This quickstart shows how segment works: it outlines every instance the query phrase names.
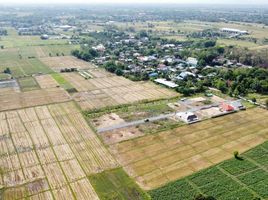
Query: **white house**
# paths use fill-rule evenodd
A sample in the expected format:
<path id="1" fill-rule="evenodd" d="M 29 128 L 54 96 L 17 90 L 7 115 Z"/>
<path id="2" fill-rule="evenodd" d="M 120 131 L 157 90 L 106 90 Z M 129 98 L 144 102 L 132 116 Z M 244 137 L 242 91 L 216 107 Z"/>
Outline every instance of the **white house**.
<path id="1" fill-rule="evenodd" d="M 191 76 L 195 77 L 195 74 L 187 71 L 183 71 L 185 72 L 181 72 L 176 78 L 178 80 L 183 80 L 189 76 Z"/>
<path id="2" fill-rule="evenodd" d="M 177 114 L 176 112 L 176 117 L 182 120 L 187 123 L 189 123 L 194 122 L 198 120 L 198 118 L 194 113 L 190 112 L 178 112 Z"/>

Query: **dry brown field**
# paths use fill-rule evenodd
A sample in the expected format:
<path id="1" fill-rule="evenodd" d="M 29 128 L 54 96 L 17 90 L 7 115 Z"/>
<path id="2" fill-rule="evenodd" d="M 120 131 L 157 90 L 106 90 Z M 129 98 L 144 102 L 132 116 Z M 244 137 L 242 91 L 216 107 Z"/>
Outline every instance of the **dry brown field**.
<path id="1" fill-rule="evenodd" d="M 73 102 L 66 102 L 68 103 L 53 104 L 46 106 L 40 106 L 3 112 L 0 112 L 0 163 L 1 169 L 0 184 L 4 186 L 3 197 L 6 200 L 25 199 L 57 199 L 61 200 L 72 199 L 88 199 L 92 200 L 99 199 L 88 179 L 87 176 L 107 170 L 118 166 L 116 161 L 94 133 L 89 127 L 79 110 Z"/>
<path id="2" fill-rule="evenodd" d="M 58 72 L 62 69 L 69 68 L 86 69 L 95 68 L 96 66 L 88 62 L 83 61 L 71 56 L 60 56 L 58 57 L 48 57 L 40 58 L 40 59 L 44 64 L 48 66 L 53 70 L 57 72 Z"/>
<path id="3" fill-rule="evenodd" d="M 216 164 L 232 157 L 234 151 L 244 152 L 262 143 L 268 139 L 268 112 L 263 109 L 255 108 L 249 110 L 236 113 L 190 125 L 186 125 L 172 130 L 161 132 L 157 134 L 149 135 L 112 145 L 110 148 L 121 164 L 130 176 L 134 177 L 141 187 L 145 189 L 152 189 L 174 180 L 181 178 L 200 170 Z"/>
<path id="4" fill-rule="evenodd" d="M 105 77 L 102 71 L 98 71 L 96 70 L 89 70 L 89 74 L 93 71 L 95 78 L 87 79 L 84 78 L 77 73 L 64 73 L 63 75 L 66 80 L 72 84 L 79 92 L 74 94 L 73 98 L 80 106 L 84 110 L 98 109 L 106 107 L 132 103 L 144 100 L 152 100 L 168 98 L 178 96 L 178 93 L 172 91 L 149 82 L 134 82 L 123 77 L 114 76 L 109 73 L 105 72 L 107 74 Z"/>
<path id="5" fill-rule="evenodd" d="M 57 103 L 69 101 L 71 99 L 69 95 L 64 89 L 60 88 L 51 88 L 38 90 L 34 90 L 25 92 L 12 91 L 4 89 L 0 89 L 0 111 L 23 108 L 28 107 L 40 105 L 44 105 L 52 103 Z"/>
<path id="6" fill-rule="evenodd" d="M 54 78 L 49 75 L 41 75 L 39 76 L 35 76 L 35 78 L 39 85 L 42 89 L 50 88 L 54 88 L 59 86 L 59 85 Z"/>

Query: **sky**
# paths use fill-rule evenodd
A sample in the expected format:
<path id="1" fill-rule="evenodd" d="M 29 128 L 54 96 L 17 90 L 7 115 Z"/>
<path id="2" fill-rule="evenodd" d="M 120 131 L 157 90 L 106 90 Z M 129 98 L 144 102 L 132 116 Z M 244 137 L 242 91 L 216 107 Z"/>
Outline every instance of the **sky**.
<path id="1" fill-rule="evenodd" d="M 100 4 L 107 3 L 111 4 L 120 3 L 135 3 L 133 4 L 142 3 L 155 3 L 168 4 L 166 3 L 173 4 L 257 4 L 261 5 L 264 4 L 268 5 L 268 0 L 7 0 L 0 0 L 0 5 L 3 4 L 27 4 L 51 4 L 59 3 L 64 4 L 69 3 L 73 3 L 94 4 Z"/>

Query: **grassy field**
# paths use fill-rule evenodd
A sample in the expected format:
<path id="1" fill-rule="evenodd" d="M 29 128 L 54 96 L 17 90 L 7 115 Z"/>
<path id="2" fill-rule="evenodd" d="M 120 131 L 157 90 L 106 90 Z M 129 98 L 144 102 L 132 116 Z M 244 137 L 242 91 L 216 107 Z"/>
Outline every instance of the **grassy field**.
<path id="1" fill-rule="evenodd" d="M 59 55 L 63 55 L 68 56 L 66 55 L 71 55 L 71 51 L 77 49 L 79 49 L 79 45 L 48 45 L 41 47 L 43 52 L 44 52 L 45 56 L 57 56 L 57 54 Z"/>
<path id="2" fill-rule="evenodd" d="M 44 64 L 38 59 L 16 59 L 15 57 L 12 59 L 6 59 L 0 63 L 0 71 L 4 71 L 6 68 L 10 68 L 12 76 L 17 78 L 18 77 L 22 77 L 27 75 L 31 75 L 40 73 L 44 73 L 44 74 L 53 72 L 52 71 L 52 70 Z"/>
<path id="3" fill-rule="evenodd" d="M 61 44 L 68 44 L 68 40 L 63 40 L 59 39 L 59 40 L 54 39 L 44 40 L 41 39 L 40 36 L 19 36 L 12 28 L 12 31 L 7 32 L 10 34 L 7 36 L 2 36 L 0 41 L 0 45 L 3 45 L 5 49 L 6 48 L 11 48 L 27 46 L 38 46 L 42 45 Z"/>
<path id="4" fill-rule="evenodd" d="M 244 47 L 253 48 L 257 48 L 255 47 L 259 48 L 261 46 L 252 42 L 243 40 L 229 39 L 218 39 L 217 42 L 218 45 L 224 45 L 231 46 L 229 45 L 236 46 Z"/>
<path id="5" fill-rule="evenodd" d="M 40 73 L 50 73 L 53 71 L 38 59 L 36 58 L 27 59 L 29 58 L 24 59 L 19 57 L 19 51 L 16 47 L 11 49 L 6 49 L 0 50 L 0 72 L 3 72 L 6 68 L 10 68 L 12 77 L 18 77 Z"/>
<path id="6" fill-rule="evenodd" d="M 139 188 L 133 180 L 126 174 L 122 168 L 116 168 L 118 169 L 108 170 L 110 171 L 105 171 L 101 173 L 90 176 L 89 179 L 92 185 L 99 197 L 99 198 L 104 200 L 107 199 L 125 200 L 126 199 L 136 200 L 149 199 L 149 196 Z"/>
<path id="7" fill-rule="evenodd" d="M 266 37 L 268 32 L 268 27 L 262 24 L 245 23 L 233 22 L 223 23 L 225 22 L 204 22 L 198 21 L 188 20 L 183 22 L 163 21 L 146 22 L 124 23 L 116 23 L 117 26 L 122 29 L 125 30 L 130 27 L 133 27 L 136 31 L 145 30 L 149 30 L 158 35 L 162 36 L 163 38 L 174 39 L 183 41 L 187 38 L 185 36 L 190 33 L 195 32 L 202 31 L 206 29 L 213 29 L 217 30 L 221 28 L 233 28 L 243 30 L 247 30 L 250 34 L 242 37 L 247 38 L 252 37 L 258 40 L 257 45 L 253 42 L 247 41 L 241 41 L 234 39 L 220 39 L 218 43 L 228 45 L 236 45 L 244 47 L 263 49 L 263 45 L 266 49 L 268 47 L 264 45 L 266 44 L 261 44 Z"/>
<path id="8" fill-rule="evenodd" d="M 22 78 L 18 79 L 19 87 L 20 85 L 21 90 L 25 92 L 26 91 L 28 91 L 38 89 L 40 88 L 36 80 L 32 77 L 24 77 L 26 78 Z"/>
<path id="9" fill-rule="evenodd" d="M 150 194 L 153 200 L 185 199 L 193 199 L 194 195 L 203 194 L 214 197 L 218 200 L 235 200 L 240 199 L 247 200 L 251 200 L 255 198 L 268 199 L 268 141 L 260 145 L 243 154 L 242 155 L 243 160 L 239 160 L 234 158 L 205 170 L 199 172 L 180 180 L 168 184 L 160 188 L 150 191 Z"/>
<path id="10" fill-rule="evenodd" d="M 124 119 L 126 121 L 132 121 L 146 118 L 174 111 L 166 104 L 176 101 L 177 97 L 172 99 L 166 100 L 159 100 L 150 102 L 133 104 L 131 105 L 113 109 L 105 110 L 101 110 L 98 112 L 91 111 L 87 112 L 87 116 L 92 119 L 97 118 L 108 113 L 115 113 L 120 116 L 120 118 Z"/>
<path id="11" fill-rule="evenodd" d="M 134 177 L 141 187 L 145 189 L 153 189 L 169 182 L 186 176 L 198 171 L 209 167 L 232 157 L 234 151 L 244 152 L 267 140 L 268 137 L 267 132 L 268 128 L 267 121 L 268 112 L 262 109 L 254 108 L 246 111 L 204 121 L 199 123 L 188 125 L 151 135 L 148 135 L 131 140 L 111 145 L 110 149 L 131 176 Z"/>

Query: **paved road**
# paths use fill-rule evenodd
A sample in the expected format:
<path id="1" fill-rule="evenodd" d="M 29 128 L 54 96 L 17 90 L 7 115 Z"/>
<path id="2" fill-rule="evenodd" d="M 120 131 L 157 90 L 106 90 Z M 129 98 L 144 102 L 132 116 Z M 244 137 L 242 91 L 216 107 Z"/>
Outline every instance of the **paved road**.
<path id="1" fill-rule="evenodd" d="M 168 118 L 173 116 L 177 113 L 173 112 L 175 113 L 164 114 L 157 116 L 144 119 L 130 122 L 122 123 L 123 124 L 114 125 L 109 127 L 101 128 L 97 129 L 98 133 L 103 133 L 101 132 L 109 131 L 117 129 L 122 128 L 133 126 L 134 126 L 146 123 L 145 120 L 148 119 L 149 119 L 150 122 L 159 120 Z"/>

